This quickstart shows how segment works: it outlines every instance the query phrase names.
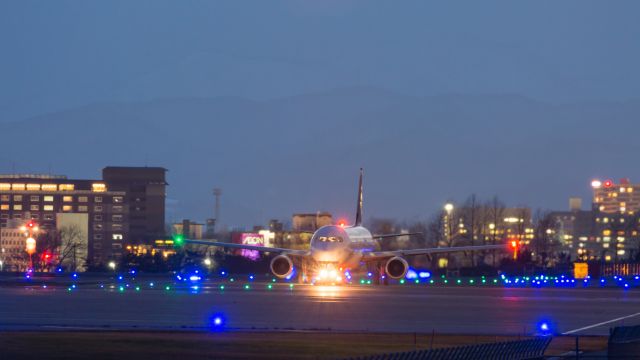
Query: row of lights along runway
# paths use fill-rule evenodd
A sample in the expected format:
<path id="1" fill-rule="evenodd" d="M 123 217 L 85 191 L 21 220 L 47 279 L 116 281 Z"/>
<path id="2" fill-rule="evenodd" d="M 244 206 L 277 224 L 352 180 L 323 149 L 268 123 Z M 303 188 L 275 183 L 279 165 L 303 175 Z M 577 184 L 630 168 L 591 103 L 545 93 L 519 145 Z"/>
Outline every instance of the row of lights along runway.
<path id="1" fill-rule="evenodd" d="M 498 277 L 448 277 L 444 275 L 433 277 L 426 271 L 417 271 L 411 270 L 406 277 L 392 283 L 392 285 L 454 287 L 465 286 L 486 287 L 523 288 L 619 288 L 625 290 L 640 289 L 640 275 L 626 276 L 615 275 L 606 277 L 577 279 L 566 275 L 554 276 L 542 275 L 528 276 L 510 276 L 502 275 Z M 109 281 L 90 284 L 82 284 L 83 289 L 102 289 L 119 292 L 130 290 L 136 291 L 162 289 L 166 291 L 188 291 L 192 293 L 198 293 L 204 289 L 217 289 L 221 291 L 228 289 L 236 289 L 251 290 L 262 285 L 267 290 L 284 287 L 293 290 L 296 285 L 291 279 L 280 280 L 270 277 L 258 277 L 254 275 L 233 276 L 223 271 L 216 276 L 206 276 L 198 271 L 188 274 L 177 274 L 172 281 L 144 281 L 137 278 L 137 273 L 133 270 L 127 273 L 115 276 Z M 60 281 L 61 275 L 56 276 L 55 281 L 42 282 L 37 280 L 32 273 L 26 273 L 24 281 L 27 288 L 65 288 L 70 292 L 80 290 L 80 276 L 77 272 L 70 275 L 70 282 Z M 368 273 L 357 279 L 346 271 L 345 278 L 349 281 L 345 284 L 336 286 L 376 286 L 372 273 Z"/>

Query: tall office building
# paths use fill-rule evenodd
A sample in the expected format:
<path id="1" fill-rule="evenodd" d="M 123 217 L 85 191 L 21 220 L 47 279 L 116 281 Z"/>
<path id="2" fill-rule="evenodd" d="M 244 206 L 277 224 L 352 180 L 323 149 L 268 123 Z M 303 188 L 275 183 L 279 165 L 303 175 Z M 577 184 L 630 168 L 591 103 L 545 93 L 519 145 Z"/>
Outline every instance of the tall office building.
<path id="1" fill-rule="evenodd" d="M 105 167 L 103 171 L 103 180 L 76 180 L 61 176 L 28 174 L 20 175 L 0 175 L 0 227 L 7 230 L 0 234 L 13 235 L 16 231 L 10 231 L 16 221 L 25 223 L 33 219 L 42 231 L 60 234 L 72 227 L 77 229 L 74 243 L 83 244 L 74 248 L 74 254 L 87 259 L 88 265 L 104 266 L 109 260 L 120 258 L 123 254 L 123 244 L 149 243 L 165 235 L 165 175 L 166 169 L 142 167 Z M 6 239 L 5 245 L 15 243 L 16 239 Z"/>
<path id="2" fill-rule="evenodd" d="M 640 184 L 631 184 L 629 180 L 625 178 L 620 180 L 617 184 L 612 180 L 607 180 L 603 181 L 597 180 L 593 180 L 591 184 L 593 191 L 593 208 L 597 211 L 606 214 L 633 214 L 640 211 Z"/>
<path id="3" fill-rule="evenodd" d="M 57 220 L 59 214 L 86 214 L 83 226 L 87 231 L 81 232 L 83 239 L 76 239 L 80 243 L 88 244 L 86 251 L 90 262 L 97 264 L 122 256 L 122 243 L 127 240 L 129 231 L 127 197 L 125 192 L 110 190 L 105 182 L 100 180 L 71 180 L 64 176 L 56 176 L 26 174 L 22 175 L 0 175 L 0 228 L 12 228 L 11 223 L 34 220 L 42 231 L 62 230 Z"/>
<path id="4" fill-rule="evenodd" d="M 146 243 L 165 235 L 165 214 L 166 182 L 165 177 L 166 169 L 159 167 L 104 167 L 103 172 L 103 179 L 110 189 L 125 192 L 129 200 L 129 243 Z"/>

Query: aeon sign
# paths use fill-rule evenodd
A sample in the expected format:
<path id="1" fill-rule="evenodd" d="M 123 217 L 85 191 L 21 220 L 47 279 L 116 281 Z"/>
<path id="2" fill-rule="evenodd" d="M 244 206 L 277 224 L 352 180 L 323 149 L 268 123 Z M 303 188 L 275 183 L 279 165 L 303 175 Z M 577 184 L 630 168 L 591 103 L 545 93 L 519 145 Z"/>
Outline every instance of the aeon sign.
<path id="1" fill-rule="evenodd" d="M 241 237 L 241 243 L 245 245 L 249 245 L 264 246 L 264 240 L 263 235 L 255 233 L 243 233 Z M 254 250 L 241 249 L 241 255 L 248 258 L 253 260 L 257 260 L 260 256 L 259 251 Z"/>

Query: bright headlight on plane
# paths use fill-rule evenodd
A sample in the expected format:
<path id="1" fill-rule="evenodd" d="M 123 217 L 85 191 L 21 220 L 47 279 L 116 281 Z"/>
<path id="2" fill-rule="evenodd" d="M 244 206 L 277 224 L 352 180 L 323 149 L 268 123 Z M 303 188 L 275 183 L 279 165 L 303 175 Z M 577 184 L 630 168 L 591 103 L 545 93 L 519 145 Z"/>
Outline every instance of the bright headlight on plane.
<path id="1" fill-rule="evenodd" d="M 329 272 L 325 269 L 321 269 L 323 270 L 320 270 L 319 274 L 319 278 L 322 279 L 326 277 L 327 277 L 328 273 Z"/>

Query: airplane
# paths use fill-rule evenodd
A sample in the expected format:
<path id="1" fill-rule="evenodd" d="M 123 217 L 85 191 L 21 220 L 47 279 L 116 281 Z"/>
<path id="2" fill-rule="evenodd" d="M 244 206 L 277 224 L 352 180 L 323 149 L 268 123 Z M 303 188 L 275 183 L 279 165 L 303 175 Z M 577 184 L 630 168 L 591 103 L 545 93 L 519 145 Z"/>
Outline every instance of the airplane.
<path id="1" fill-rule="evenodd" d="M 369 230 L 363 226 L 363 171 L 361 167 L 360 171 L 355 222 L 352 226 L 341 225 L 329 225 L 321 227 L 313 233 L 310 241 L 309 250 L 302 250 L 208 241 L 204 240 L 184 239 L 185 243 L 204 245 L 234 249 L 245 249 L 268 253 L 277 254 L 270 263 L 270 271 L 278 278 L 290 278 L 298 265 L 301 270 L 298 278 L 301 282 L 337 284 L 344 281 L 343 275 L 347 275 L 349 271 L 364 265 L 376 273 L 376 284 L 382 280 L 386 285 L 389 278 L 398 280 L 405 276 L 409 268 L 408 262 L 404 258 L 410 256 L 457 252 L 495 250 L 506 250 L 506 244 L 494 245 L 466 246 L 452 247 L 439 247 L 385 251 L 380 251 L 379 239 L 416 235 L 420 233 L 373 235 Z"/>

